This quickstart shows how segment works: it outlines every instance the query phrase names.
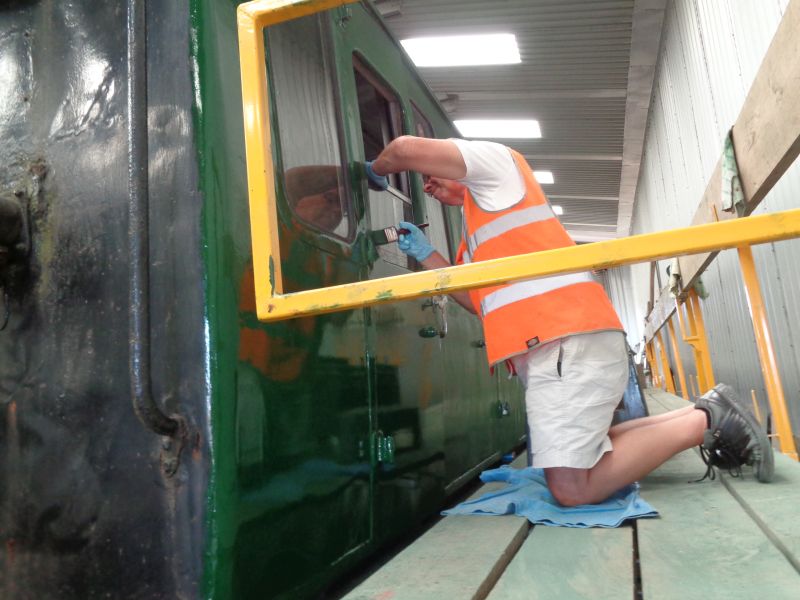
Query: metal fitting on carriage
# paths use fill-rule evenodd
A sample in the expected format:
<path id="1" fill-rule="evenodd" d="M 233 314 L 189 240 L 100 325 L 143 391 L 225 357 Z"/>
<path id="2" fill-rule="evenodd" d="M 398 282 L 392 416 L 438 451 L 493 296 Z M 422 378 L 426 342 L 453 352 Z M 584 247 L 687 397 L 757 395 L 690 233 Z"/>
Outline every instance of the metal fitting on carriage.
<path id="1" fill-rule="evenodd" d="M 0 288 L 8 290 L 14 287 L 27 269 L 27 260 L 30 250 L 30 239 L 28 226 L 26 194 L 20 190 L 12 193 L 0 192 Z"/>

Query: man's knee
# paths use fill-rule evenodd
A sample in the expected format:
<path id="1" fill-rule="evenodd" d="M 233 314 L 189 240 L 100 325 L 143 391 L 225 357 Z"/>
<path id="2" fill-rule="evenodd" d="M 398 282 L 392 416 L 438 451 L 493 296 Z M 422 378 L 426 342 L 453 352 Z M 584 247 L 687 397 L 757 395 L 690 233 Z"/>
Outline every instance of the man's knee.
<path id="1" fill-rule="evenodd" d="M 550 492 L 561 505 L 570 507 L 588 503 L 588 470 L 584 469 L 579 469 L 560 467 L 545 469 L 545 475 Z"/>

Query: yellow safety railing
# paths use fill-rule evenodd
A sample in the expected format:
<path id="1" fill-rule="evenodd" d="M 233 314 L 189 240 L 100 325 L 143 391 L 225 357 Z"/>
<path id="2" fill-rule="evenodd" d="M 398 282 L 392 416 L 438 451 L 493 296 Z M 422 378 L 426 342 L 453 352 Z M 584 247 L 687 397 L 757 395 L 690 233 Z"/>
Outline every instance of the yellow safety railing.
<path id="1" fill-rule="evenodd" d="M 781 451 L 798 461 L 798 455 L 776 359 L 773 348 L 767 317 L 751 249 L 749 246 L 742 246 L 738 249 L 747 298 L 753 324 L 756 341 L 763 377 Z"/>
<path id="2" fill-rule="evenodd" d="M 697 371 L 698 394 L 702 394 L 714 387 L 715 383 L 709 349 L 699 297 L 692 287 L 688 292 L 686 300 L 682 305 L 676 300 L 676 311 L 683 340 L 692 347 Z M 683 306 L 687 311 L 684 323 Z"/>
<path id="3" fill-rule="evenodd" d="M 681 393 L 684 399 L 688 401 L 690 398 L 690 393 L 687 387 L 685 375 L 679 349 L 679 347 L 674 325 L 671 319 L 667 321 L 668 331 L 671 346 L 675 356 L 675 361 L 678 374 Z"/>

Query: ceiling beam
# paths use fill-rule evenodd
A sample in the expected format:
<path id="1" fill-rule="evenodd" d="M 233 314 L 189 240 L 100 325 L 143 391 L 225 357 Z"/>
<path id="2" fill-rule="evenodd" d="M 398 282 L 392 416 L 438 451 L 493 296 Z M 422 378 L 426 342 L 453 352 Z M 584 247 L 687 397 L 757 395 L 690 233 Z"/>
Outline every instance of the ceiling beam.
<path id="1" fill-rule="evenodd" d="M 618 202 L 618 197 L 612 196 L 601 196 L 579 195 L 565 195 L 547 194 L 548 199 L 567 200 L 584 200 L 597 201 Z"/>
<path id="2" fill-rule="evenodd" d="M 577 228 L 574 228 L 567 226 L 566 229 L 574 241 L 578 243 L 582 243 L 602 241 L 615 239 L 617 237 L 615 231 L 603 231 L 585 230 Z"/>
<path id="3" fill-rule="evenodd" d="M 610 154 L 549 154 L 545 153 L 541 154 L 527 154 L 527 153 L 522 156 L 527 160 L 564 160 L 587 161 L 597 161 L 618 162 L 623 160 L 622 155 Z"/>
<path id="4" fill-rule="evenodd" d="M 463 101 L 485 101 L 524 100 L 596 99 L 609 98 L 625 98 L 628 90 L 620 88 L 604 89 L 567 90 L 539 91 L 482 91 L 478 90 L 474 91 L 463 90 L 453 91 L 440 91 L 435 94 L 440 100 L 450 96 L 454 96 Z"/>
<path id="5" fill-rule="evenodd" d="M 617 235 L 622 236 L 629 236 L 646 130 L 647 120 L 659 51 L 667 0 L 635 0 L 633 13 L 630 62 L 629 66 L 623 147 L 623 155 L 619 199 L 620 204 L 617 225 Z"/>
<path id="6" fill-rule="evenodd" d="M 402 15 L 403 4 L 402 0 L 372 0 L 375 7 L 379 12 L 383 18 L 389 18 Z"/>

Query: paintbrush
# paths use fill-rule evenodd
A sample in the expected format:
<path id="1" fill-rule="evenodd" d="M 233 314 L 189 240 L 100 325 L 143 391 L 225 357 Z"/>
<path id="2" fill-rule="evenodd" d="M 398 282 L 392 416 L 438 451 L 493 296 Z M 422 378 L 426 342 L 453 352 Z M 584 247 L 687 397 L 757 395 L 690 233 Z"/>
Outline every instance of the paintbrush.
<path id="1" fill-rule="evenodd" d="M 403 228 L 398 228 L 394 226 L 391 226 L 380 230 L 373 231 L 370 235 L 372 240 L 375 245 L 382 245 L 398 241 L 400 234 L 409 234 L 410 230 Z M 418 229 L 423 229 L 429 226 L 428 222 L 417 225 Z"/>

